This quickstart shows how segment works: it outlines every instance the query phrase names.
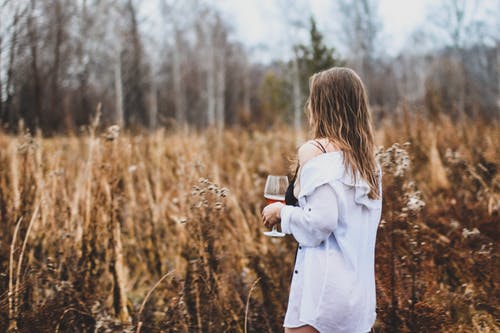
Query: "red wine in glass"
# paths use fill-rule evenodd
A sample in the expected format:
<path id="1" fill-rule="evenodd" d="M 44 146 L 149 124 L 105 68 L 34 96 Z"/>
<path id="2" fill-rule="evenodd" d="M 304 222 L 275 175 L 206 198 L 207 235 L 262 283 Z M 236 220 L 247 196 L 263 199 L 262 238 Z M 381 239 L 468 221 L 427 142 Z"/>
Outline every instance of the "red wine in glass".
<path id="1" fill-rule="evenodd" d="M 280 202 L 284 204 L 285 204 L 285 196 L 283 195 L 274 195 L 266 194 L 264 195 L 267 204 L 271 204 L 276 202 Z"/>
<path id="2" fill-rule="evenodd" d="M 264 196 L 268 204 L 278 202 L 285 203 L 285 195 L 287 188 L 289 184 L 287 176 L 279 175 L 269 175 L 267 178 L 265 187 L 264 192 Z M 275 224 L 271 231 L 267 231 L 263 233 L 267 236 L 274 237 L 282 237 L 286 234 L 277 231 Z"/>

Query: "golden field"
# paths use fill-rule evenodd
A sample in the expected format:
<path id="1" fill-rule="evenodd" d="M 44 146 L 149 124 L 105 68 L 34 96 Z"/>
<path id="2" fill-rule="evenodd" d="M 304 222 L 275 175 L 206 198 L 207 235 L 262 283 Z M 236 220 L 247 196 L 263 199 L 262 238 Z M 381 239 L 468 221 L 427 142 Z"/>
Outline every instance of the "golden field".
<path id="1" fill-rule="evenodd" d="M 291 129 L 277 128 L 267 132 L 244 130 L 172 133 L 161 130 L 148 135 L 119 134 L 117 129 L 98 130 L 95 123 L 83 136 L 43 138 L 39 135 L 0 136 L 0 332 L 280 332 L 286 306 L 296 244 L 290 236 L 281 240 L 264 237 L 260 214 L 264 204 L 263 189 L 267 173 L 289 173 L 297 142 Z M 401 120 L 381 124 L 377 129 L 378 157 L 383 168 L 383 213 L 376 247 L 377 319 L 374 332 L 499 332 L 498 227 L 500 221 L 499 122 L 474 122 L 454 123 L 445 119 L 432 123 L 418 117 L 405 116 Z"/>

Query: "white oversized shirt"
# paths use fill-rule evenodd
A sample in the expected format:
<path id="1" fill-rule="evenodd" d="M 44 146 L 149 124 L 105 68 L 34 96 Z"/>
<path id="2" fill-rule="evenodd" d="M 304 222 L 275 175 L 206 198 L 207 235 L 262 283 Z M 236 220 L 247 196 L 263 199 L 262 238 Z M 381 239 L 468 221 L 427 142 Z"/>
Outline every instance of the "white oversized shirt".
<path id="1" fill-rule="evenodd" d="M 376 236 L 381 214 L 381 199 L 374 200 L 367 198 L 370 189 L 367 183 L 358 176 L 355 183 L 352 176 L 344 167 L 342 151 L 336 151 L 321 154 L 311 159 L 304 164 L 300 173 L 300 190 L 298 199 L 299 207 L 291 206 L 284 206 L 281 211 L 281 223 L 282 231 L 288 234 L 292 234 L 299 244 L 290 291 L 288 306 L 283 326 L 292 328 L 308 324 L 322 333 L 365 333 L 370 331 L 376 317 L 376 298 L 374 268 L 374 257 Z"/>

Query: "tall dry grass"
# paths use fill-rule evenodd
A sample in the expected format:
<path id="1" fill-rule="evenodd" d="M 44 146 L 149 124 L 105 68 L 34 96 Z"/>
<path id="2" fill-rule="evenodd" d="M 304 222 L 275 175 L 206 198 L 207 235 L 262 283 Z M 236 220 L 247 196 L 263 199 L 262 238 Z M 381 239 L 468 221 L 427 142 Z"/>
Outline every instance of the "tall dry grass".
<path id="1" fill-rule="evenodd" d="M 278 240 L 263 236 L 260 215 L 264 182 L 268 173 L 287 172 L 295 150 L 293 133 L 285 127 L 268 133 L 240 131 L 172 134 L 161 130 L 150 135 L 127 136 L 114 127 L 105 132 L 97 131 L 97 121 L 85 136 L 48 138 L 26 134 L 10 137 L 0 133 L 0 332 L 280 332 L 286 305 L 295 249 L 293 238 Z M 402 121 L 385 125 L 377 131 L 378 144 L 383 145 L 377 155 L 384 169 L 384 204 L 376 251 L 377 300 L 378 314 L 374 332 L 498 332 L 498 270 L 499 176 L 498 123 L 453 124 L 445 119 L 436 124 L 408 115 Z"/>

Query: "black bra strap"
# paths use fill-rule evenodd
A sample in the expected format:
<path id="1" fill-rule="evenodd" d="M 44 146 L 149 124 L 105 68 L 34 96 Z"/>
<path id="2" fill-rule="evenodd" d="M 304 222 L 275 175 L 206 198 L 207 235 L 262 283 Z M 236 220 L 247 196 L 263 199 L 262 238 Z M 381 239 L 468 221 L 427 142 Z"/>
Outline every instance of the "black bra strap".
<path id="1" fill-rule="evenodd" d="M 324 147 L 319 141 L 315 140 L 313 141 L 316 142 L 318 144 L 319 144 L 320 147 L 317 148 L 319 148 L 324 152 L 322 153 L 327 153 L 326 149 Z"/>
<path id="2" fill-rule="evenodd" d="M 315 140 L 310 142 L 317 147 L 319 149 L 323 151 L 323 153 L 327 153 L 326 149 L 324 147 L 319 141 Z M 298 162 L 295 170 L 295 174 L 292 179 L 293 179 L 294 182 L 297 176 L 298 172 L 300 166 Z M 318 145 L 314 144 L 317 143 Z"/>

